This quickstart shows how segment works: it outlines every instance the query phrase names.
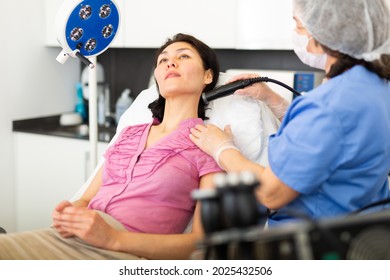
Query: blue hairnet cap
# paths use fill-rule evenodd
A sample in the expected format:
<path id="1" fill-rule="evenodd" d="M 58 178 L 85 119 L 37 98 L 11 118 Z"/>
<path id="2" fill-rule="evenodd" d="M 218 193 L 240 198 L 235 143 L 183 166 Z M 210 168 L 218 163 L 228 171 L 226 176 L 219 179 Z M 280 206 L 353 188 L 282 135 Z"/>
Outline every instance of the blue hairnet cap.
<path id="1" fill-rule="evenodd" d="M 390 13 L 389 4 L 385 3 L 390 0 L 294 0 L 294 15 L 299 19 L 310 34 L 320 43 L 331 49 L 348 55 L 358 59 L 363 59 L 367 61 L 372 61 L 380 58 L 381 54 L 390 54 Z"/>

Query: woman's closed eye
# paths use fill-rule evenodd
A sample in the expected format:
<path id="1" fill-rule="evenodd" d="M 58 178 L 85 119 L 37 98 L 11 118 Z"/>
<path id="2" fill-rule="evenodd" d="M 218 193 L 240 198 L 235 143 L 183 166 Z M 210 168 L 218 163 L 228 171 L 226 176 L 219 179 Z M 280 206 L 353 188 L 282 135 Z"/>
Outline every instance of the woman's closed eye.
<path id="1" fill-rule="evenodd" d="M 188 59 L 191 58 L 188 54 L 180 54 L 177 58 L 177 59 L 182 60 Z M 165 63 L 169 61 L 169 58 L 168 57 L 164 57 L 162 58 L 158 61 L 158 65 L 159 64 Z"/>
<path id="2" fill-rule="evenodd" d="M 158 62 L 158 64 L 164 63 L 168 61 L 168 58 L 164 57 L 165 58 L 161 58 Z"/>
<path id="3" fill-rule="evenodd" d="M 186 54 L 183 54 L 179 56 L 179 59 L 185 59 L 192 58 L 190 56 Z"/>

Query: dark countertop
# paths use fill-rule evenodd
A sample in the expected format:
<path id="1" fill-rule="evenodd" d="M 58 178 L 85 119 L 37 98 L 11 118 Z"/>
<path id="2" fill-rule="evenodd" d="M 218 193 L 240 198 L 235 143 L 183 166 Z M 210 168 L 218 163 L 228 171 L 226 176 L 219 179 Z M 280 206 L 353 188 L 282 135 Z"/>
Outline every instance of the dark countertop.
<path id="1" fill-rule="evenodd" d="M 65 126 L 60 125 L 60 115 L 55 115 L 51 116 L 19 120 L 13 121 L 13 131 L 45 135 L 62 137 L 78 139 L 89 140 L 89 135 L 84 133 L 80 129 L 81 125 L 77 125 Z M 116 130 L 116 127 L 108 127 L 98 126 L 98 142 L 109 142 L 115 134 Z M 88 124 L 84 124 L 84 126 Z"/>

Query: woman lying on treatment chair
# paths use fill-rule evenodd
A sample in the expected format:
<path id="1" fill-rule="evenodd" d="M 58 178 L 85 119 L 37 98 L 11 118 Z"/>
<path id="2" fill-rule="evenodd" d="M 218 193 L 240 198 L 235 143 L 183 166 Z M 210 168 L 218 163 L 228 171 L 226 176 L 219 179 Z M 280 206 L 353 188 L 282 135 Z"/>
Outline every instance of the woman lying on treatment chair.
<path id="1" fill-rule="evenodd" d="M 53 213 L 53 228 L 10 234 L 0 236 L 0 259 L 187 259 L 194 250 L 196 241 L 202 237 L 202 233 L 199 210 L 191 196 L 194 189 L 212 186 L 212 176 L 221 170 L 213 159 L 195 146 L 189 138 L 190 129 L 205 119 L 205 105 L 201 99 L 201 93 L 212 89 L 216 85 L 219 74 L 219 67 L 215 53 L 208 46 L 191 36 L 178 33 L 158 50 L 154 74 L 160 93 L 159 98 L 149 106 L 153 114 L 154 122 L 147 124 L 129 126 L 122 130 L 115 143 L 106 151 L 104 164 L 80 199 L 72 203 L 65 201 L 58 204 Z M 182 232 L 194 214 L 193 231 L 187 234 Z"/>

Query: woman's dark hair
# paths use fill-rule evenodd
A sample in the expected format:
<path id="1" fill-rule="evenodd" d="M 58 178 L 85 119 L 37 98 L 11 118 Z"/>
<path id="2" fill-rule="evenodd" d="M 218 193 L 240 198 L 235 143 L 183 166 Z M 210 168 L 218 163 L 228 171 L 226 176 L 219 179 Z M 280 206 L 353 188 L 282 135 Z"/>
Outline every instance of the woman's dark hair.
<path id="1" fill-rule="evenodd" d="M 197 51 L 202 59 L 204 70 L 212 69 L 213 79 L 211 83 L 205 86 L 204 91 L 206 92 L 212 90 L 216 86 L 219 76 L 220 69 L 216 54 L 211 48 L 199 40 L 192 36 L 187 34 L 178 33 L 171 38 L 167 39 L 164 45 L 161 46 L 156 52 L 156 57 L 155 61 L 157 61 L 158 56 L 170 45 L 177 42 L 184 42 L 189 44 Z M 159 119 L 160 123 L 163 119 L 165 106 L 165 99 L 160 93 L 158 99 L 151 103 L 148 107 L 152 112 L 153 117 Z M 198 109 L 198 117 L 204 120 L 208 119 L 206 116 L 206 105 L 201 97 L 200 99 Z"/>
<path id="2" fill-rule="evenodd" d="M 371 62 L 354 58 L 350 56 L 331 49 L 321 44 L 322 47 L 326 53 L 338 59 L 331 67 L 330 71 L 326 75 L 327 78 L 332 78 L 342 73 L 356 65 L 361 65 L 365 67 L 370 71 L 375 73 L 382 78 L 390 82 L 390 54 L 382 54 L 379 59 Z"/>

